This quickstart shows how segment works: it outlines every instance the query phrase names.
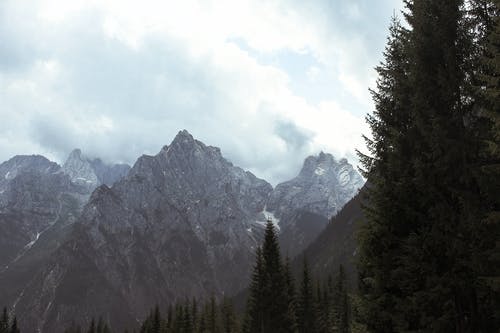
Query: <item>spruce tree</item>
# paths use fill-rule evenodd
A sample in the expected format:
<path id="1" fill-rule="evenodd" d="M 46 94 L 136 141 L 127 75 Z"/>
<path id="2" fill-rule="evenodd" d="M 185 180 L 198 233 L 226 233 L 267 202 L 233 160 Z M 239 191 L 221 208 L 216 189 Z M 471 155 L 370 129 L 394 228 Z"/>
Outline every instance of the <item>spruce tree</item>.
<path id="1" fill-rule="evenodd" d="M 368 120 L 373 132 L 373 139 L 367 141 L 371 156 L 361 156 L 370 185 L 366 210 L 368 221 L 361 238 L 360 283 L 365 321 L 369 330 L 375 332 L 422 331 L 437 332 L 487 332 L 485 324 L 494 305 L 481 299 L 486 263 L 484 254 L 496 252 L 491 240 L 498 239 L 498 223 L 486 223 L 488 212 L 495 211 L 496 196 L 484 184 L 494 184 L 497 178 L 486 172 L 488 149 L 483 149 L 485 141 L 494 139 L 496 131 L 492 125 L 485 126 L 481 118 L 487 111 L 481 109 L 481 96 L 475 95 L 473 84 L 478 71 L 474 45 L 479 29 L 471 27 L 467 14 L 471 3 L 458 0 L 441 1 L 427 0 L 406 1 L 409 30 L 392 28 L 384 63 L 378 68 L 379 80 L 374 96 L 377 111 Z M 489 269 L 489 275 L 496 279 L 499 272 Z M 493 96 L 499 90 L 493 86 Z"/>
<path id="2" fill-rule="evenodd" d="M 340 264 L 338 274 L 334 285 L 333 296 L 333 310 L 335 314 L 334 324 L 335 328 L 335 333 L 350 333 L 350 313 L 349 298 L 346 285 L 346 277 L 343 266 Z"/>
<path id="3" fill-rule="evenodd" d="M 482 208 L 482 220 L 478 223 L 481 228 L 478 234 L 478 251 L 475 260 L 478 264 L 476 269 L 479 273 L 478 286 L 479 292 L 478 311 L 481 316 L 479 322 L 483 331 L 492 331 L 500 326 L 500 315 L 498 311 L 500 307 L 500 244 L 498 240 L 500 236 L 500 0 L 483 0 L 483 4 L 475 5 L 483 11 L 478 10 L 485 32 L 481 50 L 485 51 L 481 54 L 480 71 L 479 96 L 477 100 L 479 107 L 479 129 L 481 145 L 479 151 L 480 158 L 479 179 Z"/>
<path id="4" fill-rule="evenodd" d="M 256 257 L 249 289 L 249 298 L 248 296 L 244 325 L 244 333 L 264 332 L 264 312 L 265 310 L 262 305 L 264 302 L 264 281 L 265 283 L 264 274 L 264 261 L 261 248 L 259 246 L 256 251 Z"/>
<path id="5" fill-rule="evenodd" d="M 13 318 L 9 333 L 20 333 L 20 329 L 18 328 L 17 319 L 14 315 L 14 318 Z"/>
<path id="6" fill-rule="evenodd" d="M 9 319 L 9 315 L 6 307 L 4 307 L 3 310 L 2 315 L 0 319 L 0 333 L 9 333 L 9 323 L 10 323 Z"/>
<path id="7" fill-rule="evenodd" d="M 225 297 L 224 298 L 221 305 L 222 333 L 231 333 L 236 332 L 240 329 L 238 329 L 237 318 L 234 309 L 233 305 L 230 299 L 229 299 Z"/>
<path id="8" fill-rule="evenodd" d="M 366 116 L 372 131 L 372 139 L 365 138 L 370 156 L 359 154 L 365 168 L 364 175 L 369 179 L 365 211 L 368 221 L 360 234 L 359 281 L 359 289 L 362 296 L 362 318 L 370 332 L 390 333 L 397 331 L 397 327 L 404 327 L 403 312 L 407 303 L 401 295 L 401 287 L 398 283 L 403 273 L 401 269 L 404 249 L 402 240 L 407 238 L 416 219 L 414 211 L 410 208 L 412 200 L 413 177 L 412 170 L 407 164 L 412 152 L 411 144 L 415 130 L 411 122 L 410 102 L 411 90 L 409 83 L 408 32 L 401 24 L 397 18 L 393 18 L 387 45 L 384 55 L 385 59 L 376 69 L 379 76 L 376 90 L 371 91 L 376 108 L 373 115 Z"/>
<path id="9" fill-rule="evenodd" d="M 313 292 L 313 287 L 307 262 L 304 258 L 302 279 L 301 282 L 298 300 L 297 311 L 297 324 L 299 333 L 314 333 L 318 331 L 316 326 L 317 322 L 315 302 Z"/>
<path id="10" fill-rule="evenodd" d="M 93 318 L 92 317 L 91 322 L 89 326 L 89 330 L 88 328 L 87 333 L 96 333 L 96 328 L 95 319 Z"/>
<path id="11" fill-rule="evenodd" d="M 297 304 L 297 299 L 295 287 L 295 282 L 292 273 L 291 269 L 290 260 L 287 256 L 285 260 L 284 271 L 285 281 L 286 285 L 287 303 L 287 315 L 286 322 L 289 323 L 289 328 L 288 326 L 287 331 L 292 333 L 298 331 L 297 324 L 297 318 L 296 314 Z"/>

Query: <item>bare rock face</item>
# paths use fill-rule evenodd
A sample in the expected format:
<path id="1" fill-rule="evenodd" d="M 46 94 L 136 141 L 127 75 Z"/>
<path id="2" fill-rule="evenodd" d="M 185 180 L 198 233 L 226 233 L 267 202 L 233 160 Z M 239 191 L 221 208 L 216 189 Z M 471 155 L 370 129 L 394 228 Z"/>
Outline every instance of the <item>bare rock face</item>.
<path id="1" fill-rule="evenodd" d="M 9 264 L 18 260 L 25 252 L 29 250 L 42 234 L 59 220 L 62 214 L 72 210 L 75 214 L 79 214 L 77 207 L 82 206 L 85 199 L 85 189 L 73 184 L 67 176 L 60 172 L 60 166 L 44 157 L 36 155 L 31 156 L 16 156 L 0 165 L 0 272 L 6 270 Z"/>

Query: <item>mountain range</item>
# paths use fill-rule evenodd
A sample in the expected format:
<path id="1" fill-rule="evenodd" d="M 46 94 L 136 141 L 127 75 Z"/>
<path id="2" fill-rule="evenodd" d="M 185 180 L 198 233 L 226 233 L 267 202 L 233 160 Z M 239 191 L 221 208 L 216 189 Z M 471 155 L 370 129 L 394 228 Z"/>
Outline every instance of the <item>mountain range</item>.
<path id="1" fill-rule="evenodd" d="M 223 157 L 220 150 L 196 140 L 185 130 L 179 132 L 170 145 L 165 146 L 154 156 L 142 155 L 131 168 L 124 164 L 107 164 L 98 159 L 90 159 L 76 148 L 61 167 L 42 156 L 16 156 L 0 165 L 0 299 L 16 311 L 26 331 L 59 332 L 73 321 L 84 323 L 101 314 L 117 329 L 136 324 L 154 304 L 163 305 L 190 296 L 233 295 L 247 286 L 256 247 L 260 244 L 264 224 L 269 219 L 276 223 L 283 252 L 292 257 L 306 249 L 328 224 L 329 220 L 353 197 L 364 184 L 362 177 L 345 159 L 336 160 L 332 155 L 323 153 L 307 158 L 298 176 L 273 188 L 269 183 L 234 165 Z"/>

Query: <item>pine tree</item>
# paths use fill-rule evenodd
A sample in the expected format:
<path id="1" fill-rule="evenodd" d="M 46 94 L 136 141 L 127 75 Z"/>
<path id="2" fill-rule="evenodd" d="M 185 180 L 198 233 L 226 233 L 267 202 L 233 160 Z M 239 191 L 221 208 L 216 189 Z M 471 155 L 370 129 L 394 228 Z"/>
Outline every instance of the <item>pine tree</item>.
<path id="1" fill-rule="evenodd" d="M 313 292 L 313 288 L 310 276 L 308 265 L 306 260 L 304 259 L 302 280 L 301 282 L 298 300 L 297 311 L 297 317 L 298 333 L 313 333 L 317 332 L 316 324 L 317 324 L 316 312 L 315 303 Z"/>
<path id="2" fill-rule="evenodd" d="M 333 310 L 335 314 L 334 324 L 335 328 L 335 333 L 350 333 L 350 310 L 348 294 L 346 284 L 346 278 L 343 266 L 340 264 L 338 274 L 335 283 L 333 293 Z"/>
<path id="3" fill-rule="evenodd" d="M 500 0 L 483 0 L 484 3 L 476 4 L 476 12 L 482 13 L 477 20 L 482 22 L 485 31 L 480 48 L 483 52 L 480 64 L 481 79 L 478 87 L 479 95 L 477 102 L 480 108 L 478 125 L 479 129 L 481 146 L 479 150 L 480 157 L 479 178 L 482 208 L 482 219 L 478 224 L 481 228 L 477 236 L 479 241 L 478 246 L 479 250 L 475 261 L 479 263 L 476 268 L 479 273 L 478 286 L 479 307 L 478 311 L 481 316 L 479 322 L 483 331 L 493 331 L 500 326 L 500 315 L 497 311 L 500 307 L 500 244 L 498 240 L 500 236 Z"/>
<path id="4" fill-rule="evenodd" d="M 286 322 L 290 325 L 287 329 L 288 332 L 297 332 L 298 328 L 297 327 L 297 318 L 296 314 L 297 304 L 297 299 L 295 287 L 295 282 L 292 273 L 291 269 L 290 260 L 287 256 L 285 260 L 284 271 L 285 281 L 286 285 L 287 303 L 287 315 Z"/>
<path id="5" fill-rule="evenodd" d="M 264 302 L 263 298 L 264 284 L 265 281 L 264 276 L 264 261 L 261 248 L 259 246 L 256 251 L 256 257 L 249 289 L 249 297 L 248 297 L 243 331 L 246 333 L 264 332 L 264 312 L 265 310 L 262 305 Z"/>
<path id="6" fill-rule="evenodd" d="M 238 327 L 237 320 L 233 305 L 230 299 L 224 297 L 221 307 L 222 328 L 222 332 L 225 333 L 231 333 L 239 331 Z"/>
<path id="7" fill-rule="evenodd" d="M 10 323 L 9 319 L 9 315 L 7 310 L 8 309 L 4 307 L 3 310 L 2 315 L 0 319 L 0 333 L 8 333 L 9 331 L 9 323 Z"/>
<path id="8" fill-rule="evenodd" d="M 491 313 L 492 305 L 480 300 L 485 262 L 482 255 L 495 250 L 491 240 L 499 237 L 496 223 L 485 224 L 482 219 L 497 199 L 483 184 L 494 183 L 496 178 L 484 171 L 484 155 L 483 142 L 493 139 L 495 131 L 492 126 L 484 128 L 480 115 L 488 113 L 480 110 L 481 98 L 474 94 L 473 86 L 478 69 L 475 58 L 478 48 L 473 47 L 480 29 L 472 28 L 466 14 L 471 2 L 466 5 L 460 0 L 437 1 L 431 0 L 406 1 L 409 30 L 392 28 L 384 63 L 378 69 L 379 79 L 374 98 L 377 111 L 368 120 L 373 132 L 373 140 L 367 140 L 371 156 L 361 156 L 370 182 L 366 212 L 368 223 L 361 237 L 360 288 L 363 300 L 363 313 L 368 329 L 374 332 L 417 331 L 444 332 L 481 332 L 485 322 L 490 320 L 483 313 Z M 494 278 L 499 273 L 490 270 Z"/>
<path id="9" fill-rule="evenodd" d="M 20 333 L 20 331 L 18 327 L 17 320 L 17 319 L 14 315 L 10 329 L 9 333 Z"/>
<path id="10" fill-rule="evenodd" d="M 264 285 L 263 306 L 265 310 L 264 315 L 264 328 L 265 332 L 288 332 L 289 328 L 293 325 L 287 316 L 288 311 L 287 292 L 283 263 L 281 257 L 278 241 L 273 222 L 269 220 L 267 221 L 262 252 L 264 263 Z"/>
<path id="11" fill-rule="evenodd" d="M 87 331 L 87 333 L 96 333 L 96 328 L 95 319 L 93 318 L 92 317 L 91 322 L 89 328 Z"/>
<path id="12" fill-rule="evenodd" d="M 208 308 L 209 310 L 207 320 L 207 324 L 209 332 L 214 333 L 219 333 L 220 331 L 218 311 L 216 302 L 215 297 L 216 296 L 212 295 L 209 302 L 209 306 Z"/>
<path id="13" fill-rule="evenodd" d="M 402 255 L 404 251 L 401 240 L 407 238 L 416 218 L 411 208 L 413 180 L 414 176 L 407 163 L 411 156 L 411 143 L 415 130 L 411 123 L 410 104 L 411 89 L 409 83 L 409 62 L 407 58 L 408 40 L 408 32 L 400 23 L 397 18 L 393 18 L 387 47 L 384 54 L 386 60 L 376 68 L 378 73 L 377 88 L 372 93 L 376 108 L 373 115 L 366 116 L 372 131 L 373 139 L 365 138 L 371 156 L 359 154 L 365 168 L 364 173 L 369 180 L 367 199 L 365 210 L 368 221 L 360 236 L 359 287 L 362 298 L 362 317 L 370 332 L 379 332 L 390 333 L 396 331 L 396 327 L 406 326 L 402 322 L 405 301 L 402 297 L 398 283 L 401 278 Z"/>

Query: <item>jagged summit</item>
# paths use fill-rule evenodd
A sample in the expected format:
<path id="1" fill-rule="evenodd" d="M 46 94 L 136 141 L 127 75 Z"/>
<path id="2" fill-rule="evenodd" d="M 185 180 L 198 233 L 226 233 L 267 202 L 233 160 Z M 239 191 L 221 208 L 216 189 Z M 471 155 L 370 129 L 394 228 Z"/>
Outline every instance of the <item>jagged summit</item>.
<path id="1" fill-rule="evenodd" d="M 128 173 L 130 166 L 123 164 L 114 164 L 110 165 L 106 164 L 99 158 L 90 159 L 82 153 L 81 149 L 77 148 L 72 151 L 63 165 L 62 171 L 70 177 L 72 182 L 87 187 L 91 191 L 101 184 L 106 184 L 110 186 L 115 182 L 123 177 Z"/>
<path id="2" fill-rule="evenodd" d="M 328 217 L 333 216 L 347 201 L 351 199 L 364 184 L 364 180 L 351 164 L 349 164 L 345 158 L 338 161 L 330 154 L 321 152 L 316 156 L 310 156 L 305 160 L 302 168 L 298 176 L 291 180 L 278 185 L 272 195 L 267 209 L 273 210 L 278 217 L 282 217 L 291 207 L 305 209 L 311 212 Z"/>
<path id="3" fill-rule="evenodd" d="M 46 173 L 56 172 L 59 168 L 59 167 L 56 163 L 52 162 L 43 156 L 39 155 L 16 155 L 10 159 L 0 164 L 0 179 L 10 179 L 14 178 L 17 174 L 26 171 L 38 171 Z"/>

